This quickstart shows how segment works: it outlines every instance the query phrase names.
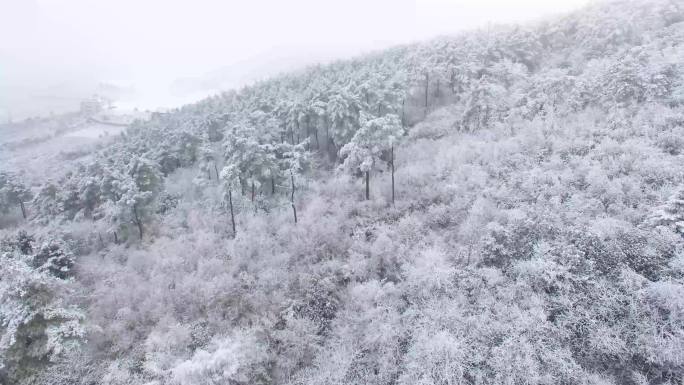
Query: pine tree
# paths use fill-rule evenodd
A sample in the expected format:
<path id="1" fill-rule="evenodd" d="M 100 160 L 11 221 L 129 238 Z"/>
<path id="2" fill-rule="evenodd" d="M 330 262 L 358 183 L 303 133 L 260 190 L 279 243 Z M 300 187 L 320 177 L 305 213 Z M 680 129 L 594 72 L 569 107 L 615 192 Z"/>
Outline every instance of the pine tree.
<path id="1" fill-rule="evenodd" d="M 394 167 L 394 146 L 404 132 L 400 118 L 394 114 L 389 114 L 379 118 L 374 118 L 367 115 L 362 116 L 362 123 L 361 127 L 354 136 L 351 141 L 340 150 L 341 156 L 345 157 L 342 167 L 347 170 L 353 172 L 360 171 L 365 176 L 365 200 L 370 199 L 370 174 L 372 170 L 377 168 L 380 162 L 383 151 L 390 151 L 392 158 L 390 162 L 393 183 Z"/>
<path id="2" fill-rule="evenodd" d="M 7 213 L 11 207 L 19 206 L 21 210 L 23 218 L 26 219 L 27 215 L 25 203 L 34 198 L 31 192 L 19 179 L 15 174 L 7 173 L 0 173 L 0 212 Z"/>
<path id="3" fill-rule="evenodd" d="M 102 191 L 107 200 L 106 204 L 101 207 L 103 214 L 112 224 L 115 240 L 119 240 L 117 233 L 119 229 L 127 229 L 128 225 L 135 225 L 138 231 L 139 238 L 143 240 L 145 223 L 149 221 L 154 213 L 153 203 L 162 188 L 162 178 L 158 167 L 151 160 L 137 156 L 133 156 L 126 164 L 119 164 L 108 170 L 103 178 Z"/>
<path id="4" fill-rule="evenodd" d="M 233 164 L 229 164 L 222 169 L 220 176 L 221 181 L 225 196 L 227 198 L 230 212 L 231 223 L 232 225 L 233 236 L 237 235 L 236 234 L 236 227 L 232 191 L 235 185 L 239 183 L 239 170 L 237 166 Z"/>
<path id="5" fill-rule="evenodd" d="M 215 175 L 216 179 L 220 178 L 219 177 L 217 162 L 215 154 L 213 150 L 209 144 L 203 144 L 199 149 L 199 168 L 201 172 L 200 179 L 212 180 L 212 171 Z"/>
<path id="6" fill-rule="evenodd" d="M 462 118 L 462 126 L 467 130 L 475 130 L 488 127 L 490 123 L 498 119 L 505 109 L 506 95 L 506 91 L 504 87 L 497 83 L 492 81 L 485 75 L 476 83 L 475 83 L 469 93 L 469 97 L 466 104 L 466 109 Z"/>
<path id="7" fill-rule="evenodd" d="M 226 164 L 233 165 L 239 170 L 239 180 L 246 182 L 250 189 L 250 199 L 253 203 L 256 197 L 256 193 L 265 181 L 272 181 L 276 177 L 277 165 L 271 144 L 267 143 L 261 143 L 252 135 L 254 130 L 241 130 L 229 135 L 225 143 Z"/>
<path id="8" fill-rule="evenodd" d="M 327 104 L 327 115 L 330 120 L 332 131 L 330 135 L 333 147 L 343 146 L 351 140 L 359 126 L 359 120 L 361 109 L 361 104 L 358 98 L 346 88 L 338 88 L 332 94 Z"/>
<path id="9" fill-rule="evenodd" d="M 673 195 L 668 200 L 665 204 L 658 209 L 651 219 L 651 224 L 658 226 L 665 226 L 670 228 L 674 231 L 684 236 L 684 187 L 679 187 Z"/>
<path id="10" fill-rule="evenodd" d="M 84 313 L 76 307 L 67 304 L 65 300 L 70 290 L 69 281 L 58 278 L 51 269 L 35 268 L 31 266 L 31 256 L 26 256 L 16 252 L 0 254 L 0 335 L 0 383 L 17 383 L 51 361 L 55 361 L 58 357 L 76 348 L 85 337 L 85 330 L 82 324 Z"/>
<path id="11" fill-rule="evenodd" d="M 69 251 L 65 245 L 58 242 L 53 241 L 43 243 L 31 260 L 34 268 L 47 270 L 52 275 L 60 279 L 66 279 L 72 276 L 72 269 L 75 262 L 73 256 Z"/>
<path id="12" fill-rule="evenodd" d="M 291 186 L 290 197 L 290 201 L 293 212 L 294 223 L 296 224 L 298 220 L 295 202 L 295 191 L 296 189 L 295 180 L 310 168 L 311 164 L 310 154 L 305 150 L 305 146 L 301 144 L 292 146 L 287 144 L 278 146 L 277 150 L 280 155 L 279 160 L 280 169 L 283 174 L 289 175 Z"/>

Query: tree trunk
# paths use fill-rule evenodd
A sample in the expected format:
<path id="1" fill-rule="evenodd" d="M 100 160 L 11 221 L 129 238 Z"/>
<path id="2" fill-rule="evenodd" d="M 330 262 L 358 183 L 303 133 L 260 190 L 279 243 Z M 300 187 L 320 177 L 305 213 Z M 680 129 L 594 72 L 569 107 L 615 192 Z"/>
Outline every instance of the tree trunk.
<path id="1" fill-rule="evenodd" d="M 329 134 L 329 125 L 328 118 L 326 115 L 324 122 L 325 126 L 326 140 L 326 152 L 329 152 L 330 137 Z"/>
<path id="2" fill-rule="evenodd" d="M 22 213 L 23 218 L 25 221 L 26 217 L 27 219 L 26 212 L 25 206 L 23 201 L 19 201 Z"/>
<path id="3" fill-rule="evenodd" d="M 424 105 L 425 109 L 426 114 L 427 114 L 428 104 L 428 100 L 429 80 L 429 76 L 426 72 L 425 77 L 425 107 Z"/>
<path id="4" fill-rule="evenodd" d="M 244 182 L 241 176 L 238 176 L 239 182 L 241 189 L 241 195 L 244 196 L 245 196 L 245 193 Z"/>
<path id="5" fill-rule="evenodd" d="M 406 126 L 405 117 L 405 99 L 402 99 L 402 110 L 401 119 L 402 127 L 404 127 Z"/>
<path id="6" fill-rule="evenodd" d="M 234 238 L 236 234 L 236 229 L 234 215 L 232 199 L 232 189 L 229 189 L 229 204 L 231 219 L 233 233 Z"/>
<path id="7" fill-rule="evenodd" d="M 456 76 L 456 73 L 454 69 L 452 69 L 450 77 L 450 87 L 452 94 L 456 94 L 455 84 L 456 84 L 455 80 Z"/>
<path id="8" fill-rule="evenodd" d="M 137 204 L 134 204 L 133 209 L 134 216 L 136 225 L 137 225 L 139 231 L 139 235 L 141 240 L 143 239 L 143 230 L 142 223 L 139 217 L 137 208 Z"/>
<path id="9" fill-rule="evenodd" d="M 215 170 L 217 182 L 219 179 L 219 174 L 217 166 L 217 165 L 214 161 L 214 168 Z"/>
<path id="10" fill-rule="evenodd" d="M 425 111 L 427 111 L 428 91 L 430 88 L 430 75 L 426 74 L 425 75 Z"/>
<path id="11" fill-rule="evenodd" d="M 251 186 L 251 201 L 254 202 L 255 196 L 255 186 L 254 181 L 252 181 Z"/>
<path id="12" fill-rule="evenodd" d="M 370 172 L 366 170 L 365 175 L 365 199 L 368 200 L 369 200 L 369 176 Z"/>
<path id="13" fill-rule="evenodd" d="M 314 136 L 316 143 L 316 149 L 319 150 L 320 148 L 318 134 L 318 128 L 317 126 L 314 130 Z"/>
<path id="14" fill-rule="evenodd" d="M 291 188 L 292 186 L 291 193 L 291 205 L 293 210 L 294 222 L 296 225 L 297 223 L 297 214 L 296 207 L 294 201 L 295 186 L 293 173 L 291 171 Z"/>
<path id="15" fill-rule="evenodd" d="M 114 241 L 115 244 L 118 244 L 118 236 L 116 231 L 113 231 Z"/>
<path id="16" fill-rule="evenodd" d="M 275 196 L 275 180 L 273 176 L 271 177 L 272 191 L 271 190 L 273 196 L 274 194 Z"/>
<path id="17" fill-rule="evenodd" d="M 391 159 L 390 163 L 391 167 L 391 172 L 392 192 L 392 203 L 394 206 L 395 200 L 395 185 L 394 170 L 395 172 L 394 163 L 394 153 L 393 144 L 391 147 Z"/>
<path id="18" fill-rule="evenodd" d="M 307 114 L 306 125 L 306 133 L 307 139 L 310 139 L 311 135 L 310 118 L 309 114 L 308 116 Z M 311 143 L 307 143 L 307 150 L 309 150 L 310 152 L 311 147 Z"/>
<path id="19" fill-rule="evenodd" d="M 328 149 L 328 155 L 329 159 L 333 162 L 333 164 L 337 163 L 337 154 L 336 147 L 335 143 L 333 139 L 329 139 L 329 148 L 331 145 L 332 149 L 333 150 Z"/>
<path id="20" fill-rule="evenodd" d="M 300 129 L 299 122 L 298 119 L 296 123 L 297 139 L 297 144 L 300 143 Z M 295 144 L 294 142 L 293 144 Z"/>

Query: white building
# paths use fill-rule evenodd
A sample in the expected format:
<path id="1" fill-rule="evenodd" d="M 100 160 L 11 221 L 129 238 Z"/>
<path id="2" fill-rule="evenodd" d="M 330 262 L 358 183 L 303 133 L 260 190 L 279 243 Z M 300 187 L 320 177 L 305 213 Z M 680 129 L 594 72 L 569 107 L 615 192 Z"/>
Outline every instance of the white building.
<path id="1" fill-rule="evenodd" d="M 88 99 L 81 101 L 80 106 L 80 112 L 85 115 L 91 116 L 103 110 L 104 108 L 104 100 L 96 95 Z"/>

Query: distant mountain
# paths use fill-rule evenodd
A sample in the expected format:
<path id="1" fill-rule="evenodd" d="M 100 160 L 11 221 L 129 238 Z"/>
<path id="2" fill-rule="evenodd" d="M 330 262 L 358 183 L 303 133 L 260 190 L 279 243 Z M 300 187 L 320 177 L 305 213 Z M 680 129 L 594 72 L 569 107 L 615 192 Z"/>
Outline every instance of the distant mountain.
<path id="1" fill-rule="evenodd" d="M 179 96 L 201 92 L 207 92 L 212 93 L 241 87 L 283 73 L 295 71 L 317 63 L 323 64 L 359 52 L 352 48 L 342 49 L 338 47 L 334 49 L 319 49 L 314 51 L 297 48 L 280 47 L 216 69 L 200 76 L 179 78 L 171 83 L 171 92 Z"/>

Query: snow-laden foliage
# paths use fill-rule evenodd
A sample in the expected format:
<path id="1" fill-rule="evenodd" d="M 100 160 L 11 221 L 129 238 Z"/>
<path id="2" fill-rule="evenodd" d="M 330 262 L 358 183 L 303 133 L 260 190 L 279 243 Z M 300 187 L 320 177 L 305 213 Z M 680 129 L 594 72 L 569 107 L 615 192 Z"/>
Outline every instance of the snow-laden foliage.
<path id="1" fill-rule="evenodd" d="M 134 123 L 125 134 L 80 164 L 65 164 L 66 177 L 23 188 L 22 173 L 0 173 L 2 325 L 2 380 L 14 384 L 567 384 L 677 384 L 684 381 L 684 196 L 684 5 L 678 0 L 626 1 L 593 4 L 576 13 L 532 25 L 493 28 L 396 48 L 287 74 Z"/>
<path id="2" fill-rule="evenodd" d="M 212 341 L 209 345 L 208 350 L 199 349 L 194 353 L 192 358 L 177 365 L 171 370 L 174 382 L 183 385 L 195 385 L 225 383 L 263 384 L 269 382 L 267 367 L 268 363 L 268 354 L 266 346 L 248 331 L 236 331 L 234 335 Z"/>
<path id="3" fill-rule="evenodd" d="M 383 151 L 386 151 L 396 144 L 403 135 L 404 130 L 400 123 L 399 117 L 395 115 L 388 115 L 377 118 L 370 117 L 362 120 L 361 126 L 349 143 L 344 146 L 340 151 L 341 155 L 345 158 L 343 166 L 347 169 L 354 171 L 369 172 L 378 166 L 379 161 Z"/>
<path id="4" fill-rule="evenodd" d="M 6 214 L 13 208 L 20 207 L 23 217 L 26 218 L 26 214 L 25 203 L 30 201 L 33 197 L 31 192 L 21 181 L 16 175 L 5 173 L 0 173 L 0 213 Z"/>
<path id="5" fill-rule="evenodd" d="M 360 172 L 364 174 L 366 178 L 366 199 L 369 199 L 369 188 L 370 172 L 378 168 L 383 152 L 391 151 L 390 157 L 394 156 L 394 146 L 403 135 L 404 131 L 398 116 L 391 114 L 380 117 L 367 116 L 364 114 L 359 121 L 361 125 L 354 135 L 350 142 L 340 149 L 340 153 L 345 159 L 342 166 L 345 169 L 352 172 Z M 393 161 L 391 157 L 389 163 Z"/>
<path id="6" fill-rule="evenodd" d="M 31 253 L 30 248 L 25 247 L 2 253 L 0 260 L 2 267 L 0 273 L 0 380 L 6 381 L 24 376 L 40 369 L 42 365 L 55 361 L 77 348 L 86 335 L 82 323 L 84 316 L 83 311 L 72 305 L 67 304 L 65 299 L 69 294 L 69 282 L 65 281 L 73 264 L 66 252 L 56 245 L 45 244 L 33 255 L 25 255 Z"/>
<path id="7" fill-rule="evenodd" d="M 659 208 L 655 213 L 653 219 L 654 224 L 667 226 L 672 228 L 676 233 L 684 234 L 684 187 L 679 187 L 675 193 L 668 199 L 666 203 Z"/>

